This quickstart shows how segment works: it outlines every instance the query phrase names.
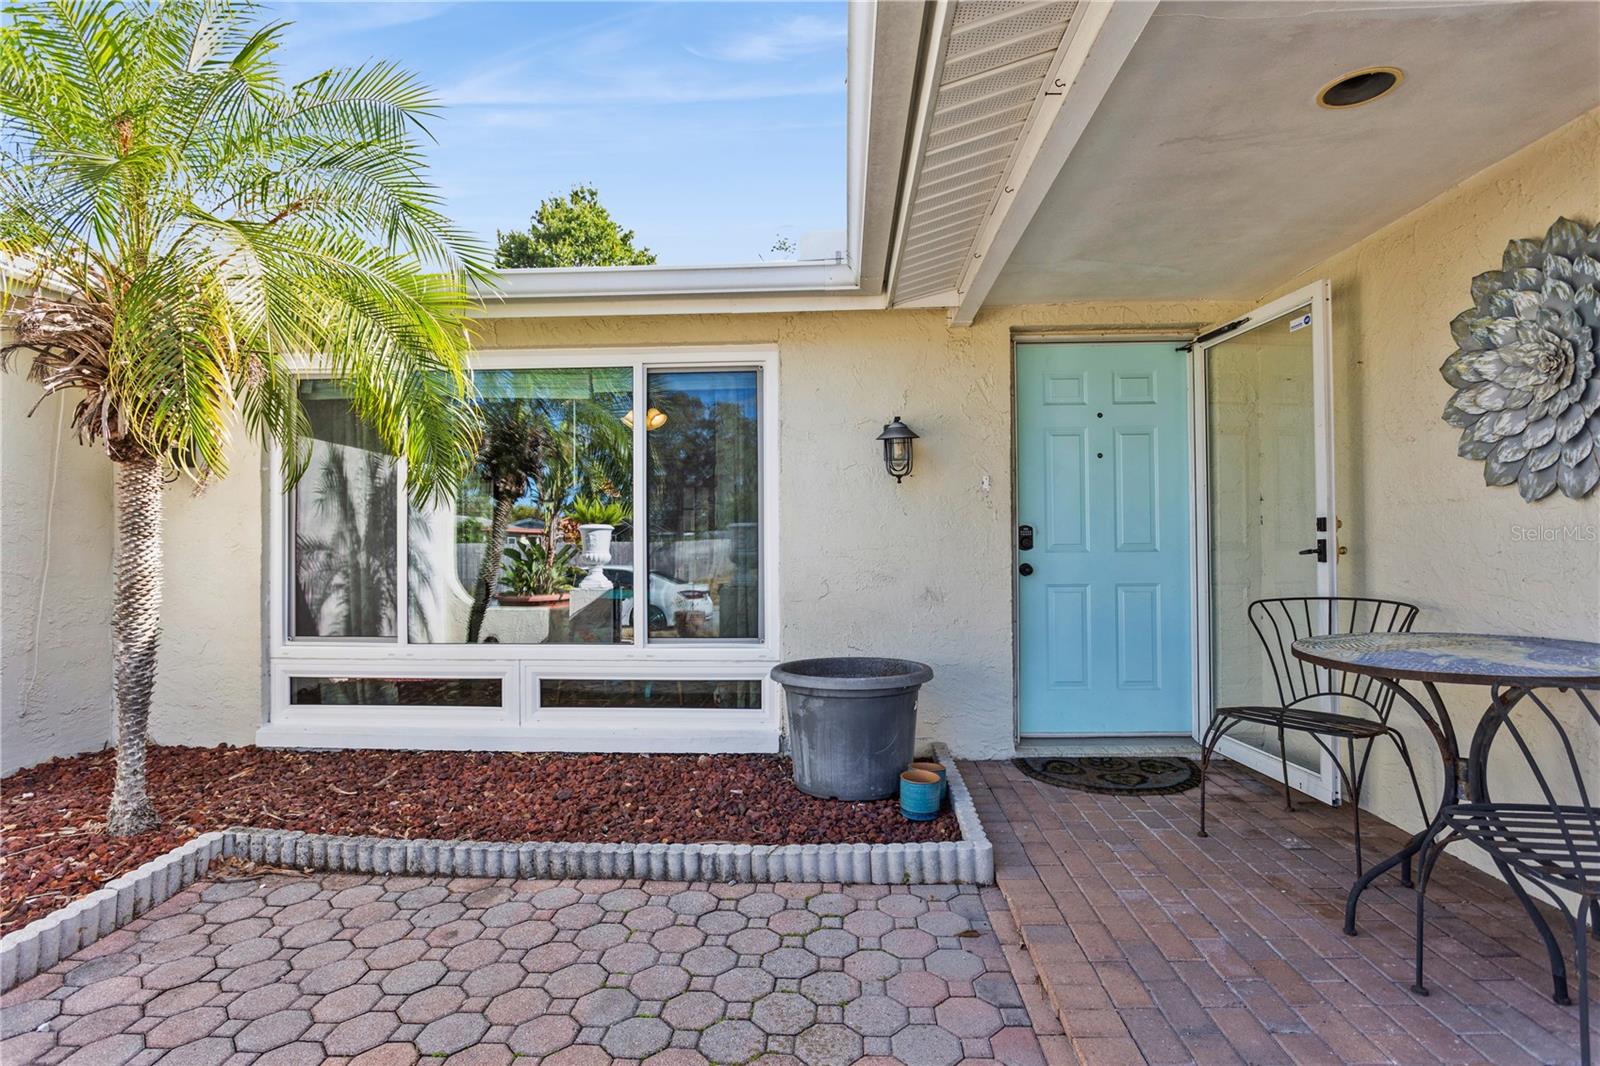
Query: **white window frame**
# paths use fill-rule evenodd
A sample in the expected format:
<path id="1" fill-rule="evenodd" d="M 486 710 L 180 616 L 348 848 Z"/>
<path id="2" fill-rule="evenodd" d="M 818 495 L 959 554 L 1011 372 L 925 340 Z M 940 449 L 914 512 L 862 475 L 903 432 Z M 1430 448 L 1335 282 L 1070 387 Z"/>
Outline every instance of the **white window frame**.
<path id="1" fill-rule="evenodd" d="M 496 662 L 463 662 L 437 658 L 408 660 L 402 665 L 349 659 L 341 661 L 320 658 L 274 662 L 270 675 L 273 706 L 282 710 L 274 715 L 274 725 L 313 728 L 336 724 L 347 727 L 433 724 L 441 715 L 450 715 L 455 724 L 499 728 L 517 726 L 523 700 L 520 687 L 524 680 L 518 663 L 509 659 Z M 297 676 L 344 678 L 385 678 L 448 679 L 489 678 L 502 683 L 500 707 L 348 704 L 291 705 L 290 680 Z"/>
<path id="2" fill-rule="evenodd" d="M 760 636 L 756 639 L 683 638 L 650 642 L 645 627 L 636 626 L 631 644 L 426 644 L 409 642 L 407 594 L 398 595 L 394 638 L 291 638 L 292 567 L 289 524 L 292 512 L 275 449 L 267 472 L 268 634 L 269 679 L 266 721 L 257 737 L 261 743 L 420 747 L 460 738 L 474 743 L 445 745 L 539 750 L 776 750 L 778 735 L 777 689 L 765 675 L 779 660 L 778 357 L 772 344 L 563 349 L 498 349 L 472 353 L 472 370 L 632 367 L 633 377 L 633 512 L 646 529 L 648 372 L 752 368 L 759 373 Z M 682 711 L 601 708 L 540 712 L 536 704 L 540 676 L 630 679 L 657 677 L 763 680 L 760 710 Z M 289 676 L 424 677 L 500 677 L 504 704 L 491 718 L 468 708 L 289 707 Z M 396 503 L 398 588 L 408 580 L 408 497 L 402 489 Z M 635 586 L 648 589 L 648 536 L 635 536 Z M 310 366 L 300 376 L 317 378 L 326 372 Z"/>

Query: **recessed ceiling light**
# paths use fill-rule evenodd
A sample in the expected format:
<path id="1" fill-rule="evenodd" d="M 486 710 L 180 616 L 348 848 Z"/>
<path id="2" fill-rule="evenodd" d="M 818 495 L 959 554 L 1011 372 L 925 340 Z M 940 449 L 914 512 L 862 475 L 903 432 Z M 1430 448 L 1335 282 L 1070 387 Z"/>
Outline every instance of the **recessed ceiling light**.
<path id="1" fill-rule="evenodd" d="M 1392 92 L 1403 80 L 1404 74 L 1399 68 L 1382 66 L 1365 68 L 1348 73 L 1324 87 L 1317 95 L 1317 101 L 1320 106 L 1330 109 L 1346 109 L 1362 105 Z"/>

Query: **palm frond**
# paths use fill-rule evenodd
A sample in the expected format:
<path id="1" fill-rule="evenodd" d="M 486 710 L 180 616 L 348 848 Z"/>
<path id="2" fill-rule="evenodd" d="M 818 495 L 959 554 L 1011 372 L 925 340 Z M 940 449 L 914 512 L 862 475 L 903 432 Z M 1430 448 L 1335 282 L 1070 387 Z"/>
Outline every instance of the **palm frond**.
<path id="1" fill-rule="evenodd" d="M 0 252 L 36 265 L 27 286 L 9 282 L 7 314 L 22 325 L 0 362 L 31 353 L 31 370 L 49 390 L 82 389 L 77 425 L 84 438 L 158 457 L 196 479 L 225 472 L 236 419 L 258 440 L 280 442 L 290 483 L 306 469 L 308 424 L 295 388 L 296 374 L 315 368 L 335 377 L 386 448 L 407 460 L 409 490 L 422 499 L 449 493 L 475 455 L 479 426 L 466 369 L 468 284 L 488 276 L 488 254 L 448 220 L 421 150 L 438 108 L 430 92 L 411 74 L 388 62 L 326 71 L 295 85 L 285 84 L 275 62 L 283 25 L 259 21 L 255 5 L 237 0 L 51 0 L 5 6 L 0 55 Z"/>

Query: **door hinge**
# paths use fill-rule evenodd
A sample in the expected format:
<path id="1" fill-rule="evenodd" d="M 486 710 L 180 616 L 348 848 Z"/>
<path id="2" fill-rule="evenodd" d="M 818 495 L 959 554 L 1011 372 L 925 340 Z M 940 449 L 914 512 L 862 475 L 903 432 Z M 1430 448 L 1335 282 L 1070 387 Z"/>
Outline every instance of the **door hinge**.
<path id="1" fill-rule="evenodd" d="M 1188 352 L 1192 352 L 1195 346 L 1227 333 L 1249 322 L 1249 318 L 1245 317 L 1199 335 L 1186 345 L 1180 346 L 1177 350 Z"/>

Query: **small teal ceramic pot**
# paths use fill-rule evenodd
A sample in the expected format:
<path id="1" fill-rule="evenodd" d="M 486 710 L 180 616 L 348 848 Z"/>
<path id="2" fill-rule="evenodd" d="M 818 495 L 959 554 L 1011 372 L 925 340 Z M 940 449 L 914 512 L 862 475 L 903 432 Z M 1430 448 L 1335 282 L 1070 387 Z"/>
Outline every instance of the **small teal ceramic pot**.
<path id="1" fill-rule="evenodd" d="M 909 820 L 920 821 L 931 820 L 937 816 L 940 809 L 944 784 L 936 774 L 928 771 L 912 769 L 900 774 L 900 803 L 903 816 Z"/>

